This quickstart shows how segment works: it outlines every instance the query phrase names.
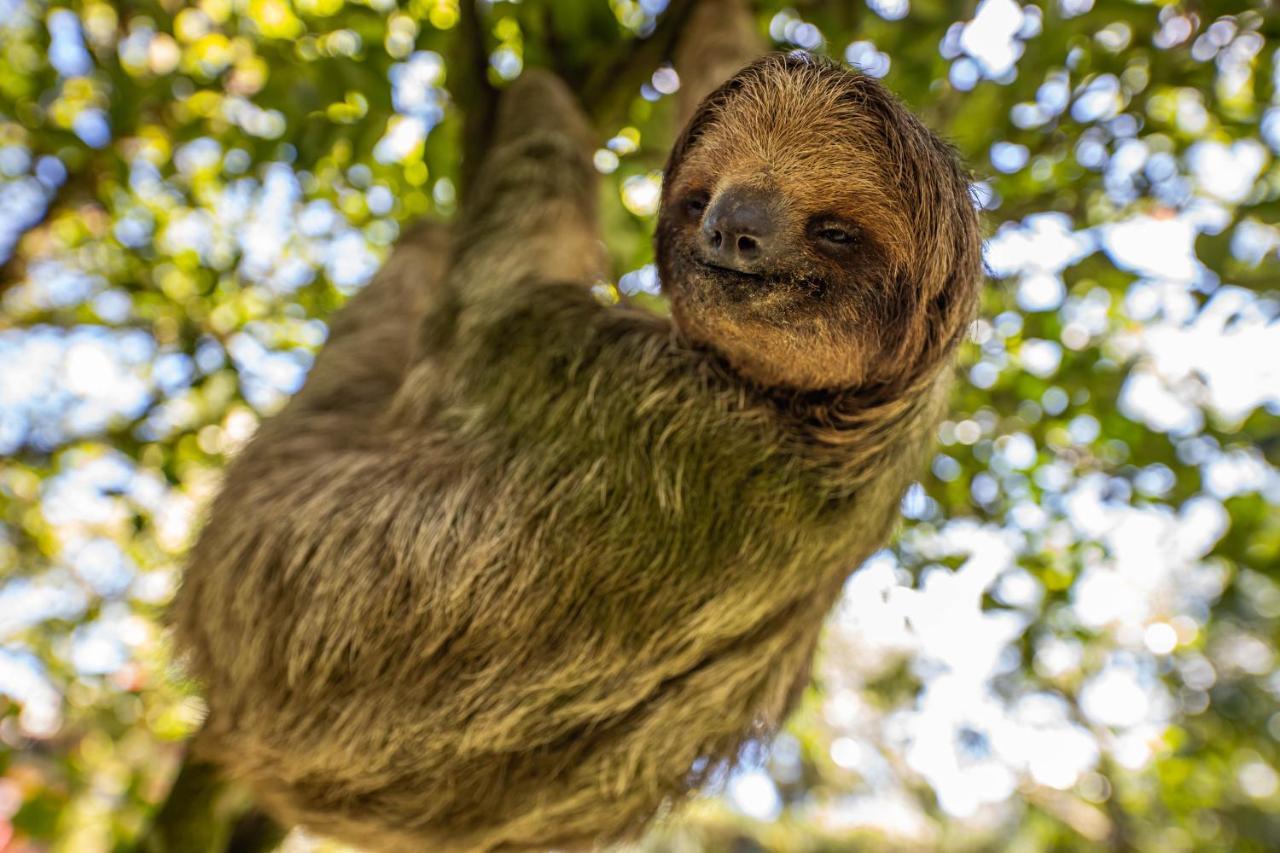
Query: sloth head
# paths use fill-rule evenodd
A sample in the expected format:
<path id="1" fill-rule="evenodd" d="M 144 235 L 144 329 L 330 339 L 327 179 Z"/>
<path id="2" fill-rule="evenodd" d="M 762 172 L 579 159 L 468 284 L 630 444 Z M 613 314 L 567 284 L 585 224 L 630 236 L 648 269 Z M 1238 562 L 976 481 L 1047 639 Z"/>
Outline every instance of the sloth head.
<path id="1" fill-rule="evenodd" d="M 704 100 L 674 146 L 665 174 L 657 241 L 659 272 L 677 324 L 691 340 L 716 350 L 741 374 L 761 385 L 807 390 L 903 386 L 940 364 L 972 316 L 981 277 L 979 228 L 968 179 L 953 153 L 876 80 L 833 62 L 798 53 L 768 55 L 745 68 Z"/>

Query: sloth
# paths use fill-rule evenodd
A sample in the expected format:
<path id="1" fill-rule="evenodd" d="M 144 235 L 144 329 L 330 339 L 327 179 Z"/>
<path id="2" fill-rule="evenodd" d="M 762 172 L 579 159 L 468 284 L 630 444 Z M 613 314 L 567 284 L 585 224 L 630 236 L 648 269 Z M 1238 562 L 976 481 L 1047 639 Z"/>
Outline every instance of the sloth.
<path id="1" fill-rule="evenodd" d="M 230 467 L 172 606 L 176 645 L 206 693 L 209 714 L 192 750 L 241 782 L 275 818 L 375 851 L 579 848 L 628 837 L 777 729 L 805 686 L 822 624 L 849 574 L 889 537 L 903 491 L 919 471 L 945 404 L 956 345 L 974 314 L 981 278 L 979 224 L 958 157 L 873 78 L 814 56 L 773 54 L 754 61 L 704 99 L 676 141 L 665 171 L 656 241 L 657 267 L 671 306 L 669 318 L 599 298 L 591 288 L 607 271 L 597 231 L 590 131 L 571 93 L 552 73 L 529 70 L 502 97 L 493 144 L 452 231 L 428 224 L 407 235 L 377 278 L 340 313 L 305 388 L 257 434 Z"/>

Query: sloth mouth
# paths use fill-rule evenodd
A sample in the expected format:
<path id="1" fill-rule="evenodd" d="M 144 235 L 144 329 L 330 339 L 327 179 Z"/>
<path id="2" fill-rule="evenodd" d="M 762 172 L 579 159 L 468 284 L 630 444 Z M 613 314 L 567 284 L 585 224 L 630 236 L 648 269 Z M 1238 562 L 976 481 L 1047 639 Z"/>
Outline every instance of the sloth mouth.
<path id="1" fill-rule="evenodd" d="M 719 265 L 696 257 L 694 262 L 704 275 L 729 294 L 733 301 L 756 300 L 767 297 L 770 302 L 801 300 L 823 300 L 829 292 L 828 282 L 824 278 L 810 275 L 792 276 L 778 271 L 762 272 L 747 272 Z"/>
<path id="2" fill-rule="evenodd" d="M 756 291 L 769 287 L 773 282 L 773 277 L 765 273 L 759 273 L 747 272 L 715 264 L 698 258 L 697 263 L 706 275 L 726 285 L 734 285 Z"/>
<path id="3" fill-rule="evenodd" d="M 724 266 L 703 260 L 699 260 L 700 265 L 719 274 L 725 274 L 754 279 L 760 279 L 765 276 L 760 273 L 756 273 L 748 272 Z"/>

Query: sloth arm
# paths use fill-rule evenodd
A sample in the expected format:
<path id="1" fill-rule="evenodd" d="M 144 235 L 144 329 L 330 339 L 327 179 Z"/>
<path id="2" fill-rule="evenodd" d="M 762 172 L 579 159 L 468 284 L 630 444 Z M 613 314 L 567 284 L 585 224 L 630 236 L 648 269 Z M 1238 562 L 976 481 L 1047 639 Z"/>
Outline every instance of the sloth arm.
<path id="1" fill-rule="evenodd" d="M 756 28 L 753 14 L 746 0 L 701 0 L 694 9 L 677 45 L 674 61 L 681 83 L 677 96 L 677 127 L 684 127 L 692 117 L 701 100 L 765 51 L 765 46 Z"/>
<path id="2" fill-rule="evenodd" d="M 482 323 L 509 305 L 515 292 L 528 282 L 571 281 L 589 285 L 607 275 L 607 259 L 599 236 L 596 212 L 596 173 L 590 159 L 594 136 L 572 93 L 553 73 L 530 68 L 505 93 L 500 101 L 493 143 L 480 168 L 456 226 L 452 260 L 446 282 L 459 311 L 457 332 L 464 336 L 475 322 Z"/>
<path id="3" fill-rule="evenodd" d="M 572 93 L 552 73 L 530 68 L 502 95 L 494 138 L 450 240 L 450 229 L 440 222 L 422 221 L 407 230 L 374 280 L 331 318 L 328 340 L 300 392 L 291 400 L 283 415 L 340 415 L 364 426 L 383 412 L 418 356 L 448 342 L 462 328 L 487 319 L 510 305 L 511 290 L 531 281 L 575 281 L 588 284 L 603 278 L 609 265 L 597 230 L 596 175 L 589 158 L 593 134 Z M 676 63 L 683 79 L 677 110 L 682 125 L 707 93 L 764 50 L 750 11 L 744 0 L 701 0 L 677 46 Z"/>
<path id="4" fill-rule="evenodd" d="M 443 223 L 424 221 L 412 225 L 397 243 L 391 255 L 372 281 L 330 318 L 328 338 L 308 376 L 305 386 L 295 395 L 279 417 L 284 420 L 292 416 L 340 415 L 360 423 L 371 422 L 387 405 L 402 382 L 412 357 L 415 337 L 422 318 L 444 299 L 443 280 L 447 261 L 448 229 Z"/>
<path id="5" fill-rule="evenodd" d="M 329 337 L 303 387 L 277 420 L 307 417 L 341 418 L 354 429 L 372 426 L 405 381 L 410 365 L 423 353 L 445 343 L 472 318 L 481 319 L 503 309 L 513 289 L 523 281 L 557 279 L 590 283 L 601 278 L 607 267 L 595 220 L 595 173 L 589 159 L 590 130 L 571 94 L 553 74 L 534 69 L 525 73 L 502 97 L 494 139 L 451 237 L 449 227 L 437 222 L 421 221 L 407 230 L 374 280 L 337 312 L 330 322 Z"/>

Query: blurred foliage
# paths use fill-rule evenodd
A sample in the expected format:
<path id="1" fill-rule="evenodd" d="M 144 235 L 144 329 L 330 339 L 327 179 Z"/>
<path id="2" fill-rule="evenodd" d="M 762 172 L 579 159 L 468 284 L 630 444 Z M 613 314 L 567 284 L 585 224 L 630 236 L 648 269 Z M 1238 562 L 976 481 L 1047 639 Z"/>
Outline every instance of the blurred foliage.
<path id="1" fill-rule="evenodd" d="M 1144 3 L 1118 0 L 763 2 L 758 23 L 779 47 L 820 50 L 877 73 L 970 161 L 987 214 L 993 278 L 931 471 L 907 497 L 900 541 L 852 578 L 810 693 L 785 735 L 643 844 L 653 850 L 1008 848 L 1270 849 L 1280 837 L 1280 679 L 1274 667 L 1280 632 L 1280 349 L 1276 337 L 1280 272 L 1280 17 L 1273 2 Z M 527 64 L 555 64 L 592 106 L 600 129 L 605 223 L 621 290 L 660 310 L 648 264 L 658 176 L 670 141 L 675 77 L 646 39 L 683 5 L 656 0 L 535 0 L 482 3 L 484 54 L 469 64 L 459 0 L 0 0 L 0 582 L 0 850 L 107 851 L 133 837 L 164 794 L 183 738 L 198 722 L 201 707 L 167 657 L 160 613 L 223 462 L 302 380 L 330 312 L 371 276 L 404 223 L 423 215 L 449 217 L 457 205 L 474 66 L 500 87 Z"/>

